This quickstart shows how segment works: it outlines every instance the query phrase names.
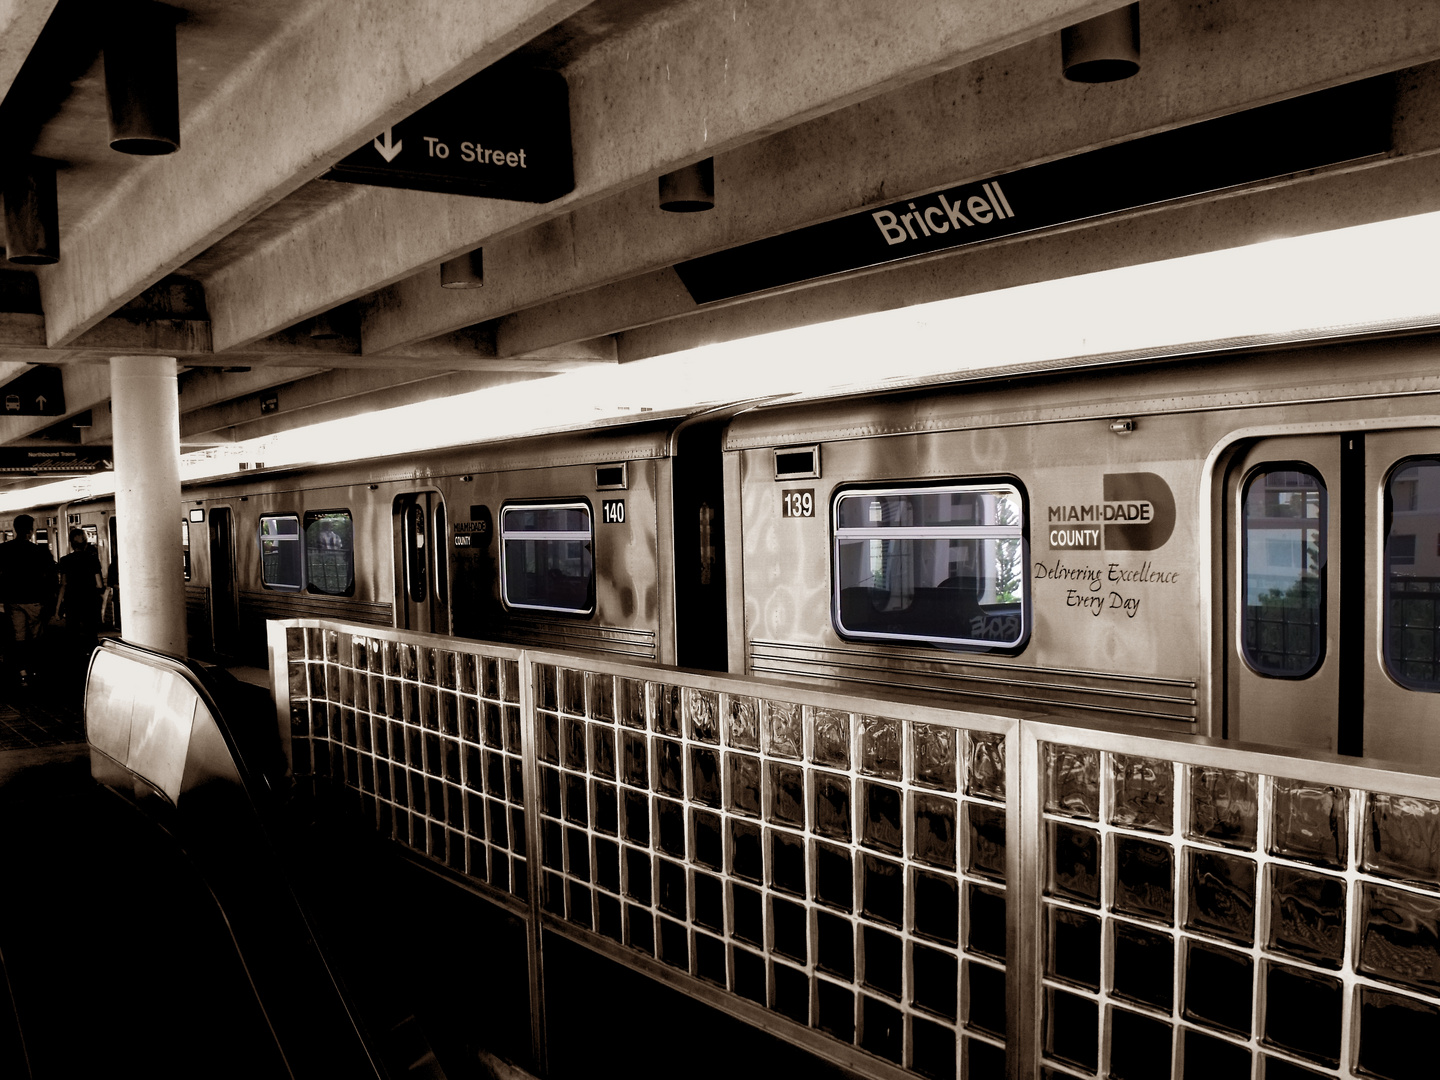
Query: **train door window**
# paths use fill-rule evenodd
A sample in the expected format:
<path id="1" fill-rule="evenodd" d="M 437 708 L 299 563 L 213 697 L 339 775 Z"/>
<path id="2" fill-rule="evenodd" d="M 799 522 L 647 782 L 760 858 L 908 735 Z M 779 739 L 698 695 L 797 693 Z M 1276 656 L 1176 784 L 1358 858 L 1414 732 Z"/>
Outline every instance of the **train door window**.
<path id="1" fill-rule="evenodd" d="M 1386 482 L 1386 533 L 1384 555 L 1384 662 L 1391 677 L 1410 690 L 1440 692 L 1440 458 L 1413 458 L 1400 461 Z"/>
<path id="2" fill-rule="evenodd" d="M 190 530 L 188 520 L 181 519 L 182 531 L 182 554 L 183 576 L 185 581 L 191 580 Z"/>
<path id="3" fill-rule="evenodd" d="M 433 512 L 433 534 L 435 541 L 432 545 L 434 564 L 435 593 L 437 600 L 443 603 L 447 602 L 448 580 L 448 550 L 447 543 L 448 529 L 446 513 L 443 502 L 436 501 Z"/>
<path id="4" fill-rule="evenodd" d="M 937 643 L 980 649 L 1018 648 L 1026 638 L 1027 571 L 1023 493 L 1013 483 L 924 488 L 841 491 L 833 506 L 834 539 L 833 616 L 837 631 L 849 638 Z"/>
<path id="5" fill-rule="evenodd" d="M 503 601 L 510 607 L 589 615 L 595 608 L 595 595 L 592 515 L 586 503 L 503 506 L 501 513 L 501 576 Z"/>
<path id="6" fill-rule="evenodd" d="M 354 564 L 353 521 L 349 509 L 306 511 L 303 522 L 306 563 L 306 586 L 308 591 L 339 596 L 351 596 L 354 592 Z"/>
<path id="7" fill-rule="evenodd" d="M 1242 572 L 1243 578 L 1242 653 L 1248 665 L 1259 674 L 1282 678 L 1304 678 L 1314 672 L 1323 659 L 1325 642 L 1324 575 L 1327 553 L 1327 493 L 1324 483 L 1311 467 L 1295 462 L 1261 466 L 1248 477 L 1243 491 Z"/>
<path id="8" fill-rule="evenodd" d="M 406 589 L 411 603 L 422 604 L 428 600 L 429 592 L 427 567 L 429 559 L 426 511 L 423 501 L 414 501 L 405 508 L 402 520 L 405 566 Z"/>
<path id="9" fill-rule="evenodd" d="M 293 514 L 261 515 L 259 529 L 262 570 L 262 583 L 266 588 L 296 590 L 303 586 L 303 564 L 299 518 Z"/>

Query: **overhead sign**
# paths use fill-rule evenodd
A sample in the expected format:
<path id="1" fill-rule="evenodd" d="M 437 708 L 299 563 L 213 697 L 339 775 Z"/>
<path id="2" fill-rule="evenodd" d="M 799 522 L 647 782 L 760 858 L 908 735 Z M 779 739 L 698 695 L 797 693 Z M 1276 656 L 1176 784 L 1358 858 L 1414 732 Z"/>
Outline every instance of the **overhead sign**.
<path id="1" fill-rule="evenodd" d="M 551 201 L 574 188 L 567 84 L 559 72 L 504 70 L 483 72 L 376 136 L 365 146 L 343 159 L 323 177 L 338 181 L 538 203 Z"/>
<path id="2" fill-rule="evenodd" d="M 1387 153 L 1391 144 L 1392 83 L 1381 76 L 1069 157 L 841 218 L 680 263 L 674 268 L 696 303 L 707 303 L 996 239 Z"/>
<path id="3" fill-rule="evenodd" d="M 47 476 L 86 475 L 113 469 L 113 448 L 109 446 L 92 446 L 60 448 L 32 446 L 28 447 L 0 447 L 0 475 Z"/>
<path id="4" fill-rule="evenodd" d="M 0 388 L 0 412 L 12 416 L 62 416 L 65 412 L 62 373 L 58 367 L 40 365 L 29 369 Z"/>

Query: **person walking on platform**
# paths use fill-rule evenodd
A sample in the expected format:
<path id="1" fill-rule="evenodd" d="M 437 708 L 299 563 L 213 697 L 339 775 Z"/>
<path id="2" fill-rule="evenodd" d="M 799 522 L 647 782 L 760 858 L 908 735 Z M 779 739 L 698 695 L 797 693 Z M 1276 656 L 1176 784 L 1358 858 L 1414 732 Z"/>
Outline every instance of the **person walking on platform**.
<path id="1" fill-rule="evenodd" d="M 86 661 L 97 644 L 104 581 L 97 552 L 82 529 L 76 528 L 68 533 L 72 551 L 58 562 L 60 585 L 56 611 L 65 619 L 67 653 L 72 654 L 66 659 L 78 662 Z"/>
<path id="2" fill-rule="evenodd" d="M 14 519 L 15 539 L 0 545 L 0 600 L 9 616 L 13 635 L 9 663 L 21 687 L 28 687 L 35 671 L 36 655 L 35 641 L 44 631 L 52 614 L 56 588 L 56 568 L 48 548 L 33 541 L 34 518 L 23 514 Z"/>

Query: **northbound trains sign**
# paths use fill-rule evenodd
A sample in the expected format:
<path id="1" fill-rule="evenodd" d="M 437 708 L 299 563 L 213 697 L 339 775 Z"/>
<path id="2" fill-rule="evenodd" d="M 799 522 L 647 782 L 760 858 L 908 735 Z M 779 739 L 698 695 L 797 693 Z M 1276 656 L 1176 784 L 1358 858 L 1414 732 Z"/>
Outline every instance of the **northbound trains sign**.
<path id="1" fill-rule="evenodd" d="M 1391 142 L 1391 84 L 1382 76 L 1030 167 L 811 226 L 681 263 L 674 268 L 694 300 L 703 304 L 1201 194 L 1387 153 Z"/>
<path id="2" fill-rule="evenodd" d="M 378 133 L 368 144 L 346 157 L 323 176 L 329 180 L 538 203 L 548 202 L 574 189 L 567 84 L 562 76 L 554 71 L 484 71 L 407 118 Z"/>

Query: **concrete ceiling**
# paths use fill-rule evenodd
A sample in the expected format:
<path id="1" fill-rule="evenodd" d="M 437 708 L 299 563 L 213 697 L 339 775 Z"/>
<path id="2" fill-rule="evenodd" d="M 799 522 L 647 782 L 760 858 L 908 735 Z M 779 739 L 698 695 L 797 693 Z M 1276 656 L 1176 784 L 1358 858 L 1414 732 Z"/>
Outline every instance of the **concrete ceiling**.
<path id="1" fill-rule="evenodd" d="M 57 161 L 61 261 L 45 267 L 0 264 L 0 382 L 36 364 L 62 365 L 67 417 L 0 417 L 0 444 L 110 439 L 107 358 L 124 354 L 171 354 L 181 361 L 181 440 L 191 446 L 224 442 L 351 413 L 594 364 L 614 364 L 755 333 L 1062 276 L 1440 209 L 1440 5 L 1424 0 L 1142 0 L 1142 71 L 1122 83 L 1082 85 L 1061 78 L 1060 29 L 1119 6 L 1114 0 L 486 0 L 182 0 L 176 3 L 182 148 L 168 157 L 129 157 L 109 149 L 99 19 L 121 0 L 0 0 L 0 164 L 33 155 Z M 1395 73 L 1389 153 L 807 284 L 697 306 L 672 268 L 685 260 L 931 192 L 1385 73 Z M 575 190 L 540 205 L 336 183 L 318 178 L 340 159 L 469 77 L 500 62 L 561 72 L 569 87 Z M 658 176 L 706 157 L 714 157 L 718 205 L 706 214 L 668 214 L 657 207 Z M 486 286 L 469 292 L 440 289 L 438 264 L 480 246 Z M 317 315 L 335 324 L 339 337 L 312 337 Z"/>

